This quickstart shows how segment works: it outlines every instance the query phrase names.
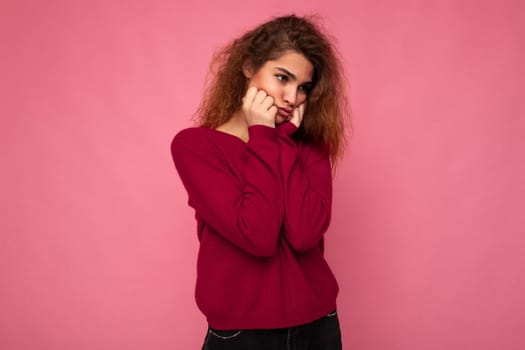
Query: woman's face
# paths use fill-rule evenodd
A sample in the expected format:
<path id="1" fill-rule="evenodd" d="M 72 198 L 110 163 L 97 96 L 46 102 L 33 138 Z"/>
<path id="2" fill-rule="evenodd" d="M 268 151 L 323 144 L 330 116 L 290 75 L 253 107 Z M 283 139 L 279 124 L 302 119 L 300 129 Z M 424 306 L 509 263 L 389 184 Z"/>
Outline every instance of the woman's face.
<path id="1" fill-rule="evenodd" d="M 289 51 L 275 60 L 269 60 L 253 74 L 250 70 L 245 71 L 245 75 L 249 78 L 248 87 L 255 86 L 258 90 L 263 90 L 274 99 L 274 104 L 278 109 L 275 122 L 279 124 L 289 119 L 292 115 L 293 109 L 297 107 L 306 101 L 309 91 L 312 87 L 312 80 L 314 68 L 310 61 L 306 59 L 303 55 L 293 51 Z"/>

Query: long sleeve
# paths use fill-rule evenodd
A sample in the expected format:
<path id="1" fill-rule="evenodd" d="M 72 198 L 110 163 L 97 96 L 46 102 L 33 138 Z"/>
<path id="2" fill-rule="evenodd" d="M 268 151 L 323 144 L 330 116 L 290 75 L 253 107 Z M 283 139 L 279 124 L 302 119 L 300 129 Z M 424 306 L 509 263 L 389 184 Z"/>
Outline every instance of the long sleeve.
<path id="1" fill-rule="evenodd" d="M 285 236 L 296 251 L 305 251 L 317 246 L 329 226 L 331 215 L 332 193 L 332 179 L 330 163 L 328 155 L 315 147 L 304 145 L 302 156 L 299 151 L 300 146 L 290 137 L 297 129 L 291 122 L 282 124 L 278 128 L 278 142 L 281 154 L 280 164 L 285 194 L 285 214 L 284 218 Z"/>
<path id="2" fill-rule="evenodd" d="M 176 135 L 171 145 L 172 157 L 183 184 L 188 193 L 188 204 L 196 210 L 201 219 L 216 232 L 232 243 L 254 256 L 271 256 L 275 253 L 284 213 L 284 204 L 279 165 L 279 152 L 276 129 L 258 125 L 249 127 L 249 141 L 244 145 L 237 145 L 245 148 L 244 163 L 237 169 L 241 174 L 236 173 L 226 161 L 224 155 L 225 150 L 218 147 L 209 137 L 212 131 L 201 128 L 186 129 Z"/>

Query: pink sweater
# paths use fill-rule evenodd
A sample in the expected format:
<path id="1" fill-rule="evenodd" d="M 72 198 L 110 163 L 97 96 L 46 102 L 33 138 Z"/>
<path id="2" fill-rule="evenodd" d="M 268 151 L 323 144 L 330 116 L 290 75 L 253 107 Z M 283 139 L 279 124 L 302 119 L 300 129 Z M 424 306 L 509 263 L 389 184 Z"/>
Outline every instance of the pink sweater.
<path id="1" fill-rule="evenodd" d="M 281 328 L 307 323 L 325 315 L 335 308 L 338 285 L 323 256 L 323 236 L 330 224 L 332 193 L 332 179 L 328 155 L 316 148 L 293 140 L 291 136 L 297 128 L 288 122 L 274 128 L 261 125 L 250 126 L 248 143 L 232 135 L 212 129 L 200 127 L 182 130 L 173 139 L 171 150 L 175 165 L 189 198 L 188 203 L 195 211 L 200 246 L 197 265 L 196 301 L 211 327 L 221 329 Z"/>

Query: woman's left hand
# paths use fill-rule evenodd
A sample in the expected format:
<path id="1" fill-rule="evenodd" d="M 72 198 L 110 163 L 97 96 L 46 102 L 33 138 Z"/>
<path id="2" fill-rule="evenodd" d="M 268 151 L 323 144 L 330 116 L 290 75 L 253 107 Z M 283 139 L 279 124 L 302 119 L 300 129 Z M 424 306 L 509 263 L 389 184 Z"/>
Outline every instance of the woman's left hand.
<path id="1" fill-rule="evenodd" d="M 302 103 L 302 104 L 295 108 L 294 108 L 292 116 L 289 120 L 292 123 L 298 128 L 302 122 L 303 117 L 305 108 L 305 103 Z"/>

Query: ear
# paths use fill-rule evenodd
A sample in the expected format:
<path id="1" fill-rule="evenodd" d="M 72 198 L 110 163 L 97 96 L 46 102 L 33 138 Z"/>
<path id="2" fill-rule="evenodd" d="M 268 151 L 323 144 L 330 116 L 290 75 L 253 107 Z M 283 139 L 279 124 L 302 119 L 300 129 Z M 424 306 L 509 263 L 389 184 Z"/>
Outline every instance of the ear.
<path id="1" fill-rule="evenodd" d="M 253 75 L 254 71 L 253 66 L 250 61 L 246 61 L 243 65 L 242 68 L 244 76 L 248 79 L 250 79 Z"/>

